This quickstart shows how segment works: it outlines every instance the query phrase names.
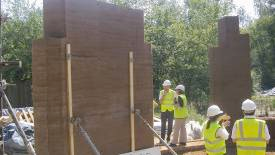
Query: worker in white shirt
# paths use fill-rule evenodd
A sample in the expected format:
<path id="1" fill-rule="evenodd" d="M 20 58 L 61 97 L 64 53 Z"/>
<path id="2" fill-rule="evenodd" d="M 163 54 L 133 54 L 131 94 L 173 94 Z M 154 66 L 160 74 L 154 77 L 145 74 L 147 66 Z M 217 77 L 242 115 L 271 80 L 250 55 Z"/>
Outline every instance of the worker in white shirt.
<path id="1" fill-rule="evenodd" d="M 266 153 L 266 145 L 269 143 L 270 137 L 269 131 L 265 121 L 257 119 L 256 118 L 255 114 L 256 110 L 256 105 L 252 100 L 246 99 L 242 104 L 242 109 L 244 116 L 244 118 L 236 121 L 233 127 L 231 139 L 237 144 L 237 154 L 240 155 L 265 155 Z"/>
<path id="2" fill-rule="evenodd" d="M 229 134 L 226 129 L 227 125 L 228 127 L 230 123 L 229 121 L 225 121 L 223 122 L 221 121 L 224 114 L 224 112 L 220 110 L 220 109 L 217 105 L 213 105 L 208 108 L 207 113 L 208 120 L 204 123 L 203 128 L 203 134 L 205 145 L 206 151 L 208 155 L 222 155 L 226 154 L 226 146 L 225 139 L 226 141 L 229 137 Z"/>

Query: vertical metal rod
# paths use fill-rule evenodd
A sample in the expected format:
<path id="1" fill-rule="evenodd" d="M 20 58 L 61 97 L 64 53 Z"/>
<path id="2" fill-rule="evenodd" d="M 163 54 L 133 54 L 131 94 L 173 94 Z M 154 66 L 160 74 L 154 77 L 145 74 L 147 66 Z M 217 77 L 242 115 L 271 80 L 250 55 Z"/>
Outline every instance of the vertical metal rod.
<path id="1" fill-rule="evenodd" d="M 73 119 L 72 102 L 72 87 L 71 70 L 71 46 L 70 44 L 66 44 L 66 57 L 67 75 L 67 102 L 68 124 L 69 134 L 68 132 L 69 140 L 69 153 L 70 155 L 74 155 L 74 128 L 72 123 L 71 122 L 72 117 Z"/>
<path id="2" fill-rule="evenodd" d="M 24 143 L 26 146 L 28 153 L 30 153 L 32 155 L 36 155 L 35 151 L 31 143 L 32 142 L 29 142 L 25 134 L 25 133 L 21 127 L 17 119 L 15 114 L 9 101 L 1 85 L 0 91 L 1 95 L 3 98 L 7 106 L 9 112 L 17 128 L 19 134 L 22 138 L 24 142 Z"/>
<path id="3" fill-rule="evenodd" d="M 130 120 L 131 136 L 131 151 L 135 151 L 135 122 L 134 105 L 134 76 L 133 69 L 134 71 L 133 66 L 134 61 L 133 58 L 133 53 L 131 50 L 129 53 L 129 75 L 130 91 Z"/>
<path id="4" fill-rule="evenodd" d="M 151 126 L 148 122 L 148 121 L 145 120 L 140 114 L 140 110 L 136 110 L 135 113 L 143 122 L 150 130 L 161 142 L 165 145 L 172 154 L 173 155 L 177 155 L 177 153 L 163 140 Z"/>

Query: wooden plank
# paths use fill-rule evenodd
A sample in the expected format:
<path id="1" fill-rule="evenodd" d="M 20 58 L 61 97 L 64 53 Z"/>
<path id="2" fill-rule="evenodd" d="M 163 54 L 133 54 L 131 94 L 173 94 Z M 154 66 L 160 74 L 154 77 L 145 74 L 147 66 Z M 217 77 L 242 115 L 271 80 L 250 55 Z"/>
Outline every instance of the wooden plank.
<path id="1" fill-rule="evenodd" d="M 27 112 L 28 112 L 31 123 L 35 123 L 34 122 L 33 112 L 28 108 L 26 108 Z"/>
<path id="2" fill-rule="evenodd" d="M 146 119 L 151 123 L 152 121 L 152 84 L 150 51 L 144 48 L 144 40 L 143 15 L 142 11 L 122 8 L 109 4 L 98 2 L 94 0 L 66 0 L 65 12 L 55 1 L 45 0 L 44 2 L 52 4 L 45 5 L 45 20 L 53 18 L 56 19 L 56 12 L 60 12 L 64 15 L 66 20 L 59 20 L 62 24 L 66 26 L 64 42 L 70 43 L 73 56 L 72 67 L 73 115 L 81 117 L 83 126 L 88 133 L 93 138 L 101 153 L 105 155 L 109 155 L 118 154 L 131 151 L 129 78 L 129 51 L 135 52 L 134 76 L 135 94 L 134 102 L 135 108 L 141 109 Z M 60 40 L 55 42 L 48 40 L 48 37 L 56 37 L 60 32 L 55 33 L 56 27 L 47 27 L 46 36 L 46 43 L 41 45 L 41 49 L 37 48 L 34 59 L 36 63 L 34 67 L 35 91 L 34 95 L 36 103 L 35 118 L 36 127 L 39 131 L 36 135 L 37 142 L 39 146 L 39 154 L 48 155 L 69 155 L 69 140 L 67 104 L 67 72 L 66 61 L 64 56 L 66 52 L 64 44 Z M 153 137 L 148 129 L 144 126 L 140 125 L 135 125 L 135 150 L 153 147 Z M 74 150 L 76 155 L 84 155 L 91 154 L 91 150 L 82 137 L 75 133 L 74 140 Z M 47 26 L 55 26 L 52 23 Z M 40 111 L 44 112 L 40 117 Z M 138 119 L 135 123 L 141 123 Z M 111 131 L 108 126 L 112 127 Z"/>
<path id="3" fill-rule="evenodd" d="M 30 123 L 30 121 L 28 117 L 26 111 L 25 113 L 24 109 L 22 109 L 22 112 L 24 116 L 24 120 L 28 123 Z"/>
<path id="4" fill-rule="evenodd" d="M 72 105 L 72 85 L 71 68 L 71 46 L 70 44 L 66 44 L 66 55 L 67 73 L 67 92 L 68 110 L 68 118 L 69 138 L 69 150 L 70 155 L 74 155 L 74 136 L 73 132 L 74 132 L 73 128 L 73 124 L 70 121 L 73 116 Z"/>
<path id="5" fill-rule="evenodd" d="M 135 118 L 134 109 L 135 111 L 134 106 L 134 76 L 133 71 L 134 73 L 133 64 L 134 63 L 133 56 L 133 52 L 131 52 L 133 51 L 129 52 L 129 73 L 130 89 L 130 118 L 131 134 L 131 151 L 135 151 Z"/>

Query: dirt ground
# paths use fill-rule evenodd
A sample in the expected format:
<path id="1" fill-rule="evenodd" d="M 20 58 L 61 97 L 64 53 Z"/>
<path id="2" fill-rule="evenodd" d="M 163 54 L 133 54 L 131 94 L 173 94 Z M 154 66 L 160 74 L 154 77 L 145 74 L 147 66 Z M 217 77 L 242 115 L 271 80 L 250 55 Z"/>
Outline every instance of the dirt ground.
<path id="1" fill-rule="evenodd" d="M 195 152 L 190 152 L 182 154 L 183 155 L 207 155 L 203 152 L 201 151 L 197 151 Z M 275 152 L 267 152 L 266 155 L 275 155 Z M 228 155 L 236 155 L 234 154 L 229 154 L 228 152 Z"/>
<path id="2" fill-rule="evenodd" d="M 183 155 L 206 155 L 206 153 L 202 151 L 196 151 L 194 152 L 190 152 L 182 154 Z M 228 150 L 228 151 L 227 155 L 236 155 L 235 150 Z M 275 155 L 275 152 L 267 152 L 266 155 Z"/>
<path id="3" fill-rule="evenodd" d="M 206 155 L 205 151 L 195 151 L 198 150 L 202 150 L 204 149 L 203 145 L 203 141 L 199 140 L 197 141 L 189 142 L 186 147 L 180 147 L 172 148 L 177 152 L 188 152 L 186 153 L 179 153 L 179 155 Z M 227 151 L 227 155 L 236 155 L 236 148 L 228 148 Z M 266 155 L 275 155 L 275 147 L 269 147 L 267 152 Z M 162 154 L 165 155 L 170 155 L 170 153 L 165 146 L 161 146 Z"/>

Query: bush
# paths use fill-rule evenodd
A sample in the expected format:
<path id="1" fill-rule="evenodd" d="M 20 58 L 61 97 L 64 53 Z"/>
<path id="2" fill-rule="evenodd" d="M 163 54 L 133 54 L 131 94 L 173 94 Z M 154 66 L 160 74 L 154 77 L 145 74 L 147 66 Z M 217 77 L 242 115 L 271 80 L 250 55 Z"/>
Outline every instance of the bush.
<path id="1" fill-rule="evenodd" d="M 205 115 L 199 114 L 194 106 L 190 106 L 189 109 L 189 116 L 188 121 L 194 120 L 192 121 L 198 121 L 201 125 L 206 119 Z"/>

